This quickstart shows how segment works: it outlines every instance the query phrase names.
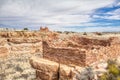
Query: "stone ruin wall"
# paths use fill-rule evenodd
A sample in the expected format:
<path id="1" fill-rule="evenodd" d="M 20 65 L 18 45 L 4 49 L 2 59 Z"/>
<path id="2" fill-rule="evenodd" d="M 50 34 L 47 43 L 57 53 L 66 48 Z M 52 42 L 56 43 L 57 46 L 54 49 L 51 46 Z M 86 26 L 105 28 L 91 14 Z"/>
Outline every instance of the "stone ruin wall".
<path id="1" fill-rule="evenodd" d="M 110 45 L 104 46 L 95 46 L 94 48 L 86 50 L 86 55 L 87 55 L 86 59 L 86 63 L 87 65 L 91 64 L 96 61 L 105 60 L 107 61 L 109 59 L 116 59 L 120 54 L 120 39 L 118 38 L 109 38 L 107 42 L 107 44 L 109 40 Z"/>
<path id="2" fill-rule="evenodd" d="M 84 50 L 82 50 L 75 48 L 61 48 L 51 47 L 45 42 L 43 42 L 43 58 L 32 58 L 30 59 L 30 63 L 35 70 L 36 68 L 36 74 L 37 80 L 69 80 L 79 80 L 79 78 L 75 77 L 79 75 L 76 73 L 81 73 L 75 71 L 80 71 L 81 68 L 77 67 L 78 66 L 88 66 L 97 61 L 104 60 L 112 59 L 117 57 L 120 56 L 120 39 L 116 38 L 111 38 L 106 41 L 103 40 L 102 43 L 103 45 L 101 45 L 100 46 L 101 42 L 96 44 L 95 45 L 93 45 L 94 43 L 90 46 L 92 46 L 92 48 L 88 46 L 88 48 L 83 47 Z M 97 41 L 99 42 L 99 40 Z M 109 41 L 111 42 L 108 42 Z M 109 45 L 106 45 L 107 44 Z"/>
<path id="3" fill-rule="evenodd" d="M 56 62 L 41 58 L 32 57 L 30 60 L 30 63 L 32 67 L 36 70 L 36 80 L 73 80 L 73 79 L 75 75 L 74 69 L 68 66 L 61 64 L 60 64 Z"/>
<path id="4" fill-rule="evenodd" d="M 16 54 L 25 53 L 42 53 L 43 49 L 42 51 L 42 39 L 43 41 L 42 36 L 46 37 L 44 38 L 46 41 L 50 41 L 57 38 L 58 34 L 54 32 L 50 32 L 50 31 L 46 33 L 39 31 L 33 32 L 35 31 L 11 31 L 7 32 L 3 31 L 4 32 L 0 32 L 0 57 L 7 56 L 8 54 L 12 54 L 12 53 Z"/>
<path id="5" fill-rule="evenodd" d="M 41 58 L 36 60 L 36 58 L 31 60 L 30 62 L 34 69 L 35 67 L 36 71 L 36 75 L 38 78 L 38 80 L 42 79 L 45 80 L 58 80 L 59 77 L 60 79 L 61 80 L 73 80 L 73 78 L 72 76 L 74 75 L 72 69 L 73 71 L 73 67 L 70 66 L 87 66 L 93 63 L 93 62 L 101 60 L 101 59 L 106 60 L 113 58 L 115 58 L 120 55 L 120 39 L 116 38 L 111 38 L 107 40 L 99 40 L 95 39 L 83 38 L 74 40 L 72 41 L 78 45 L 75 45 L 73 44 L 69 46 L 72 48 L 65 47 L 67 48 L 62 48 L 48 46 L 44 41 L 42 45 L 42 39 L 40 38 L 29 38 L 25 37 L 17 38 L 13 37 L 11 38 L 1 38 L 0 41 L 0 56 L 2 56 L 2 57 L 12 53 L 18 54 L 21 53 L 29 53 L 44 52 L 43 55 L 44 58 L 42 60 Z M 10 34 L 9 36 L 11 36 Z M 43 45 L 43 49 L 42 47 Z M 67 78 L 69 79 L 66 79 Z"/>
<path id="6" fill-rule="evenodd" d="M 86 65 L 90 65 L 92 63 L 96 61 L 99 61 L 103 59 L 106 60 L 110 59 L 112 56 L 113 58 L 116 57 L 118 54 L 119 56 L 119 51 L 120 47 L 119 43 L 115 42 L 115 40 L 118 41 L 118 42 L 120 41 L 115 39 L 117 38 L 113 38 L 114 40 L 111 40 L 111 38 L 106 40 L 88 39 L 90 38 L 84 38 L 80 39 L 81 41 L 79 43 L 80 46 L 78 46 L 74 48 L 73 47 L 69 48 L 65 47 L 66 48 L 51 47 L 45 42 L 43 42 L 43 51 L 44 55 L 43 53 L 44 58 L 54 61 L 58 62 L 59 64 L 59 62 L 65 64 L 72 64 L 80 66 Z M 84 43 L 82 42 L 87 41 Z"/>
<path id="7" fill-rule="evenodd" d="M 49 59 L 49 60 L 64 64 L 70 65 L 74 65 L 85 66 L 85 62 L 86 56 L 85 51 L 80 51 L 79 49 L 71 48 L 55 48 L 51 47 L 46 43 L 48 42 L 43 41 L 43 56 L 45 59 Z"/>
<path id="8" fill-rule="evenodd" d="M 40 31 L 43 32 L 49 32 L 50 30 L 49 31 L 48 27 L 40 27 Z"/>
<path id="9" fill-rule="evenodd" d="M 0 57 L 5 57 L 10 54 L 19 54 L 24 53 L 22 54 L 26 53 L 24 54 L 29 53 L 42 53 L 42 43 L 41 39 L 37 38 L 39 39 L 24 38 L 23 39 L 21 38 L 1 38 L 0 43 Z"/>

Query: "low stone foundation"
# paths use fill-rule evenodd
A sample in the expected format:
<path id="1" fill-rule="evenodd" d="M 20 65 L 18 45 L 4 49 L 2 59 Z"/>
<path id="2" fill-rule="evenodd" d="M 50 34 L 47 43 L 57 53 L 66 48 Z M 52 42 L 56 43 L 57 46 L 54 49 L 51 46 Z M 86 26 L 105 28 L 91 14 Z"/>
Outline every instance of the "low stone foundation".
<path id="1" fill-rule="evenodd" d="M 14 54 L 20 54 L 25 53 L 23 54 L 32 53 L 42 53 L 43 49 L 42 51 L 42 43 L 41 38 L 1 38 L 0 41 L 0 57 L 3 57 L 3 54 L 5 58 L 7 55 Z"/>

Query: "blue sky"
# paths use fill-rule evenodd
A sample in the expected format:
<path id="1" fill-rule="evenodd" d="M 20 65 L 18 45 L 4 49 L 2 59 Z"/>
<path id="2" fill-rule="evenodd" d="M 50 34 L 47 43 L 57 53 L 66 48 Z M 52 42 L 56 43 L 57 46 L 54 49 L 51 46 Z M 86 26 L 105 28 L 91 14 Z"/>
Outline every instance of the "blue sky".
<path id="1" fill-rule="evenodd" d="M 98 31 L 102 32 L 107 31 L 120 31 L 120 0 L 0 0 L 0 27 L 6 27 L 11 28 L 22 29 L 25 27 L 27 27 L 32 30 L 39 29 L 40 26 L 47 26 L 52 30 L 67 31 L 86 32 L 94 32 Z"/>

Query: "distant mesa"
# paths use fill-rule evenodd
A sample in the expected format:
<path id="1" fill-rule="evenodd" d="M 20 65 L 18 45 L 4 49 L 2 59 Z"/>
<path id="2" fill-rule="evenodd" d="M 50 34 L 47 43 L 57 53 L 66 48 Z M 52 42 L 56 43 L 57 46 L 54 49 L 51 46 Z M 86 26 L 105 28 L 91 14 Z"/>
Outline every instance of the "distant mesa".
<path id="1" fill-rule="evenodd" d="M 48 32 L 51 31 L 47 28 L 49 27 L 40 27 L 40 32 Z"/>

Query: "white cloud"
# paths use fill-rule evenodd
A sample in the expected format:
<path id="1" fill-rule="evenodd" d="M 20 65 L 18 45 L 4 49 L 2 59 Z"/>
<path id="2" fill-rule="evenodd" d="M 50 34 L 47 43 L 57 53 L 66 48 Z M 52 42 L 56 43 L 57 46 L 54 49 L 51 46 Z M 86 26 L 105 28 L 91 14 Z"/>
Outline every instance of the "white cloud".
<path id="1" fill-rule="evenodd" d="M 120 31 L 120 26 L 118 27 L 110 26 L 112 27 L 88 27 L 84 28 L 83 32 L 115 32 Z"/>
<path id="2" fill-rule="evenodd" d="M 115 20 L 120 20 L 120 9 L 118 9 L 105 13 L 101 13 L 105 15 L 103 16 L 99 15 L 95 14 L 97 15 L 93 15 L 93 19 L 94 18 L 106 19 Z"/>
<path id="3" fill-rule="evenodd" d="M 120 26 L 117 27 L 113 26 L 99 27 L 82 27 L 82 28 L 78 26 L 79 27 L 74 27 L 70 28 L 72 27 L 67 27 L 67 29 L 64 27 L 59 27 L 54 26 L 50 27 L 51 30 L 58 31 L 69 31 L 82 32 L 116 32 L 120 31 Z"/>
<path id="4" fill-rule="evenodd" d="M 118 1 L 116 6 L 120 6 L 120 1 L 119 3 Z"/>
<path id="5" fill-rule="evenodd" d="M 113 15 L 109 17 L 106 17 L 106 19 L 118 20 L 120 20 L 120 15 Z"/>
<path id="6" fill-rule="evenodd" d="M 107 14 L 115 15 L 119 15 L 120 13 L 120 8 L 118 9 L 117 9 L 113 11 L 106 13 Z"/>
<path id="7" fill-rule="evenodd" d="M 113 0 L 0 0 L 0 17 L 2 17 L 2 19 L 0 18 L 0 23 L 2 23 L 10 25 L 19 25 L 19 24 L 24 26 L 25 25 L 31 25 L 29 24 L 35 25 L 39 25 L 37 24 L 43 25 L 53 26 L 51 25 L 59 26 L 78 26 L 82 24 L 83 23 L 90 22 L 91 20 L 90 13 L 91 15 L 94 11 L 94 10 L 99 8 L 104 7 L 113 3 L 115 1 Z M 8 19 L 4 17 L 13 17 L 8 20 L 12 20 L 14 21 L 6 22 L 5 23 L 5 19 L 7 21 Z M 14 17 L 20 17 L 22 18 L 19 20 Z"/>

